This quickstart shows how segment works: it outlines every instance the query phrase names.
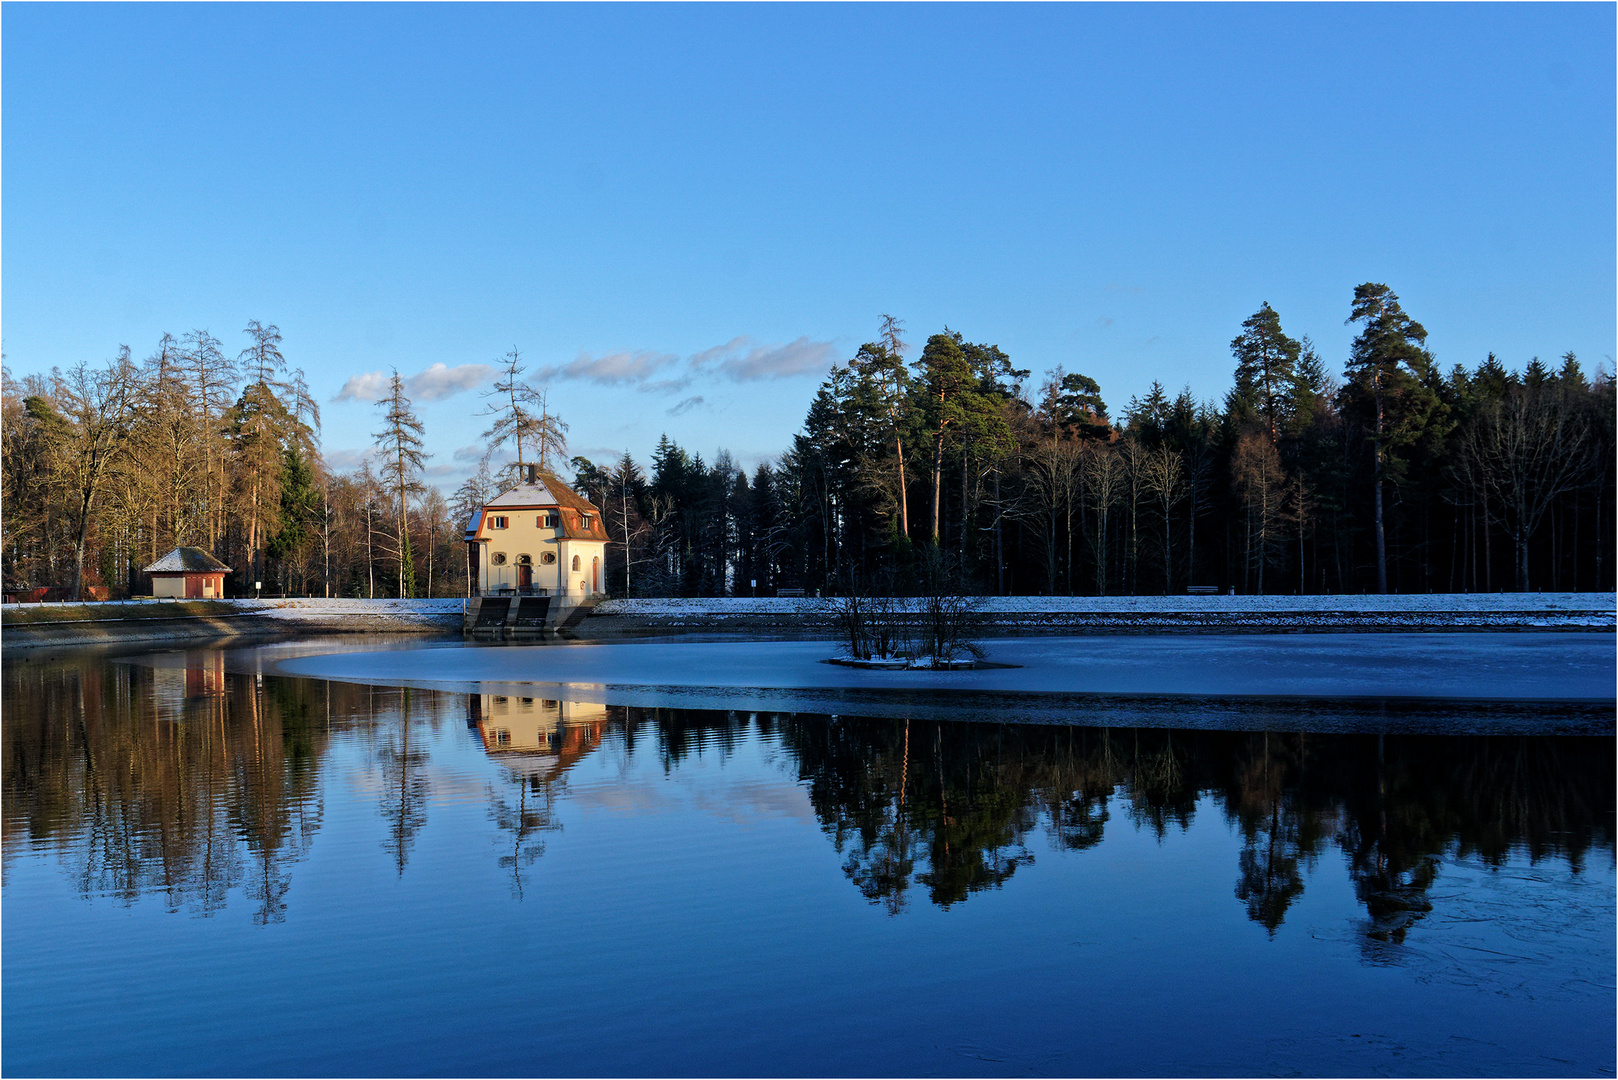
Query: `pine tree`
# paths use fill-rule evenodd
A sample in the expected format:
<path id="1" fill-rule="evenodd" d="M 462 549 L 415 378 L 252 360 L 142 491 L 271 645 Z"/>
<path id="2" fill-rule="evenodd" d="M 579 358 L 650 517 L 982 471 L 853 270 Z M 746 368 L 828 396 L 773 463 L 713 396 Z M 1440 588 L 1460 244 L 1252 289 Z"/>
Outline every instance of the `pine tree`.
<path id="1" fill-rule="evenodd" d="M 1373 516 L 1378 593 L 1388 593 L 1384 485 L 1390 478 L 1396 482 L 1403 478 L 1405 463 L 1397 452 L 1417 442 L 1441 405 L 1427 382 L 1432 373 L 1432 356 L 1425 350 L 1426 330 L 1403 312 L 1397 296 L 1385 284 L 1365 283 L 1356 288 L 1349 322 L 1363 325 L 1353 343 L 1346 373 L 1349 405 L 1358 404 L 1362 425 L 1369 430 L 1373 454 Z"/>
<path id="2" fill-rule="evenodd" d="M 1282 331 L 1278 314 L 1266 301 L 1258 312 L 1242 323 L 1243 333 L 1231 342 L 1231 351 L 1237 362 L 1232 399 L 1243 407 L 1251 409 L 1262 417 L 1272 444 L 1278 442 L 1281 428 L 1287 419 L 1288 405 L 1294 392 L 1301 345 Z"/>

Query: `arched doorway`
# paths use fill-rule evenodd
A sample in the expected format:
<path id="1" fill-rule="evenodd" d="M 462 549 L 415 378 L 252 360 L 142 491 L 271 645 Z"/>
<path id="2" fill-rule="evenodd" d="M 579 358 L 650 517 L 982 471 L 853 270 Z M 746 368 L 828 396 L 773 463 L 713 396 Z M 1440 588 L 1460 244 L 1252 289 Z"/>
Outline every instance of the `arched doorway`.
<path id="1" fill-rule="evenodd" d="M 517 555 L 517 583 L 520 593 L 532 589 L 532 559 L 528 554 Z"/>
<path id="2" fill-rule="evenodd" d="M 591 592 L 596 593 L 600 592 L 600 558 L 595 556 L 592 560 L 591 585 Z"/>

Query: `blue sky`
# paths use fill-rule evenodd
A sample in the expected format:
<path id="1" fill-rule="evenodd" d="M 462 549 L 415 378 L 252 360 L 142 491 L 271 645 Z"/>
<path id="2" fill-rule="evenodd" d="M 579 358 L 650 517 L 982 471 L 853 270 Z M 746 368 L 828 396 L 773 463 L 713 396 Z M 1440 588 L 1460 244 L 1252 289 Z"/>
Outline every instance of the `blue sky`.
<path id="1" fill-rule="evenodd" d="M 417 393 L 436 482 L 451 491 L 480 449 L 483 370 L 516 346 L 569 426 L 571 451 L 603 460 L 627 448 L 644 462 L 661 432 L 709 459 L 722 447 L 747 466 L 785 451 L 826 368 L 872 338 L 884 311 L 902 318 L 916 347 L 944 325 L 1003 348 L 1035 378 L 1058 364 L 1096 377 L 1115 413 L 1155 379 L 1215 399 L 1230 386 L 1230 339 L 1265 300 L 1339 372 L 1353 331 L 1343 324 L 1356 283 L 1385 281 L 1427 330 L 1440 363 L 1475 365 L 1492 349 L 1510 366 L 1575 349 L 1589 370 L 1613 367 L 1615 274 L 1614 5 L 1055 6 L 39 5 L 11 2 L 1 8 L 3 347 L 13 375 L 110 357 L 121 343 L 146 356 L 163 332 L 206 328 L 237 350 L 249 318 L 275 323 L 323 404 L 327 457 L 340 467 L 358 460 L 375 428 L 374 373 L 399 369 Z"/>

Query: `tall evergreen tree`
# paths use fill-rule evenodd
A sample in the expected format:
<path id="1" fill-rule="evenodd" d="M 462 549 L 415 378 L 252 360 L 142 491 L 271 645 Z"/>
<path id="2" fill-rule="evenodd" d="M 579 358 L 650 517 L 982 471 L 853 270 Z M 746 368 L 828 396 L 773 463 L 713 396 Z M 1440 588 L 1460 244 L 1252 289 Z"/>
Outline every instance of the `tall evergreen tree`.
<path id="1" fill-rule="evenodd" d="M 405 394 L 402 380 L 395 368 L 391 377 L 389 394 L 377 403 L 383 414 L 383 427 L 373 435 L 381 463 L 381 480 L 397 501 L 398 573 L 399 595 L 404 598 L 413 595 L 414 566 L 408 527 L 407 503 L 410 496 L 424 489 L 418 478 L 427 455 L 423 451 L 423 425 L 413 412 L 410 400 Z"/>
<path id="2" fill-rule="evenodd" d="M 1266 302 L 1242 324 L 1243 332 L 1230 343 L 1236 362 L 1233 402 L 1254 411 L 1262 418 L 1271 442 L 1277 443 L 1293 397 L 1301 345 L 1282 331 L 1278 313 Z"/>
<path id="3" fill-rule="evenodd" d="M 1388 479 L 1402 480 L 1405 464 L 1398 452 L 1419 440 L 1439 403 L 1427 382 L 1432 372 L 1432 358 L 1425 348 L 1427 330 L 1404 313 L 1395 294 L 1386 284 L 1366 283 L 1356 287 L 1349 322 L 1362 325 L 1353 343 L 1346 373 L 1349 405 L 1358 405 L 1362 425 L 1369 429 L 1373 458 L 1373 524 L 1375 544 L 1377 592 L 1386 594 L 1388 587 L 1384 486 Z"/>

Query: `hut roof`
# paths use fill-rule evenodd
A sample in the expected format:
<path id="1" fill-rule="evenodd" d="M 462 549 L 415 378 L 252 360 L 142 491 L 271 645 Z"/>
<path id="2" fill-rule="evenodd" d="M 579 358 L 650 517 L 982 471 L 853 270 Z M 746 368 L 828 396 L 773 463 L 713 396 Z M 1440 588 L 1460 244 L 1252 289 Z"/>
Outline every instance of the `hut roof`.
<path id="1" fill-rule="evenodd" d="M 192 572 L 229 573 L 232 569 L 201 547 L 178 547 L 151 564 L 143 568 L 143 573 L 169 573 Z"/>

